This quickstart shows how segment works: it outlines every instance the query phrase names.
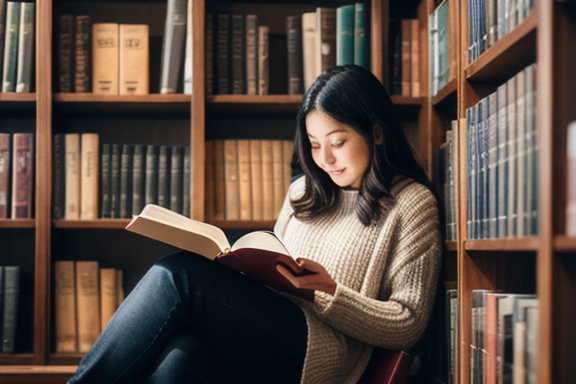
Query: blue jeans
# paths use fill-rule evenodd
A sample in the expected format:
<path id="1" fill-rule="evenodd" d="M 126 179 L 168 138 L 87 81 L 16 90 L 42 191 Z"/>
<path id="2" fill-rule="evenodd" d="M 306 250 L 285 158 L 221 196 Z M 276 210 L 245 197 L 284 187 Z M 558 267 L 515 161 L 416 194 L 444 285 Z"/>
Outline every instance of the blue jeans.
<path id="1" fill-rule="evenodd" d="M 176 252 L 161 259 L 150 269 L 124 301 L 92 348 L 83 358 L 76 373 L 68 383 L 269 383 L 299 383 L 307 346 L 307 322 L 300 307 L 279 294 L 216 262 L 184 252 Z"/>

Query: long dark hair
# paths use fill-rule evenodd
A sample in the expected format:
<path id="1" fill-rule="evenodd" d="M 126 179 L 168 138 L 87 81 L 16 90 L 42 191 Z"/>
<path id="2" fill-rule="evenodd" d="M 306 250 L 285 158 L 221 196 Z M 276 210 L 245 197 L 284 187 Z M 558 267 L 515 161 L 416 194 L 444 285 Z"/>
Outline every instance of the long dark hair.
<path id="1" fill-rule="evenodd" d="M 396 114 L 390 97 L 378 79 L 368 70 L 356 65 L 336 66 L 318 77 L 305 94 L 297 119 L 297 129 L 295 143 L 299 166 L 306 177 L 306 187 L 303 195 L 291 201 L 296 217 L 303 219 L 313 218 L 334 208 L 339 200 L 341 190 L 313 160 L 306 125 L 306 116 L 310 111 L 318 110 L 351 127 L 364 137 L 370 149 L 371 162 L 363 178 L 359 191 L 359 201 L 356 209 L 359 220 L 365 225 L 369 225 L 392 206 L 394 199 L 390 192 L 393 179 L 396 175 L 403 175 L 429 187 L 429 181 L 424 170 L 417 161 Z M 374 142 L 374 125 L 379 125 L 382 132 L 382 145 Z"/>

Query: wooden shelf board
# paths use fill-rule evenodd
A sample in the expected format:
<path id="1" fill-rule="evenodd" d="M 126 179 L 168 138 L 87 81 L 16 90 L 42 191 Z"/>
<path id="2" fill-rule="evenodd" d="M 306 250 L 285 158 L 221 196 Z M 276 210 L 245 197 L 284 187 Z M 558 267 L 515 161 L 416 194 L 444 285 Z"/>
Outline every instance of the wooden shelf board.
<path id="1" fill-rule="evenodd" d="M 456 77 L 445 84 L 445 86 L 440 89 L 437 94 L 432 97 L 432 105 L 436 107 L 441 106 L 448 99 L 456 94 L 457 88 L 457 82 Z"/>
<path id="2" fill-rule="evenodd" d="M 0 93 L 0 101 L 5 102 L 3 101 L 25 102 L 35 102 L 36 100 L 36 93 Z"/>
<path id="3" fill-rule="evenodd" d="M 72 229 L 124 229 L 131 219 L 97 219 L 95 220 L 54 220 L 53 224 L 55 228 Z"/>
<path id="4" fill-rule="evenodd" d="M 532 13 L 526 20 L 496 43 L 465 68 L 465 76 L 468 81 L 491 82 L 501 82 L 513 75 L 520 70 L 536 60 L 536 43 L 537 13 Z"/>
<path id="5" fill-rule="evenodd" d="M 191 95 L 177 94 L 122 95 L 101 95 L 89 93 L 56 93 L 53 97 L 55 111 L 60 114 L 81 115 L 106 113 L 104 114 L 127 113 L 150 114 L 190 114 L 191 108 Z"/>
<path id="6" fill-rule="evenodd" d="M 576 252 L 576 237 L 570 237 L 563 235 L 557 235 L 554 239 L 554 248 L 556 251 L 567 252 Z"/>
<path id="7" fill-rule="evenodd" d="M 457 251 L 457 242 L 455 241 L 446 241 L 445 243 L 445 247 L 447 251 Z"/>
<path id="8" fill-rule="evenodd" d="M 511 238 L 497 239 L 475 240 L 469 240 L 465 241 L 464 248 L 469 251 L 537 251 L 539 247 L 540 242 L 537 237 L 526 237 L 522 238 Z"/>
<path id="9" fill-rule="evenodd" d="M 206 97 L 206 108 L 209 113 L 237 113 L 241 114 L 264 113 L 297 113 L 301 105 L 303 99 L 303 95 L 215 95 Z"/>
<path id="10" fill-rule="evenodd" d="M 0 219 L 0 228 L 34 228 L 35 226 L 35 219 Z"/>
<path id="11" fill-rule="evenodd" d="M 77 366 L 75 365 L 64 366 L 34 365 L 6 365 L 4 366 L 0 366 L 0 382 L 7 384 L 32 384 L 41 383 L 45 384 L 52 383 L 66 383 L 69 378 L 75 373 Z"/>

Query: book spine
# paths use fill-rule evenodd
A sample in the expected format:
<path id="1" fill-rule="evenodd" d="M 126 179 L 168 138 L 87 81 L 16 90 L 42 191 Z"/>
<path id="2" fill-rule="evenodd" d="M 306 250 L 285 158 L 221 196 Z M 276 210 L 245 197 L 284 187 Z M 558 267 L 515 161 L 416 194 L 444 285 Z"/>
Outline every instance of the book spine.
<path id="1" fill-rule="evenodd" d="M 246 94 L 253 95 L 257 94 L 258 88 L 257 84 L 258 76 L 258 15 L 250 14 L 246 16 L 246 66 Z"/>
<path id="2" fill-rule="evenodd" d="M 3 65 L 3 69 L 2 92 L 14 92 L 15 90 L 17 67 L 18 45 L 18 40 L 21 2 L 8 1 L 6 11 L 6 23 Z"/>
<path id="3" fill-rule="evenodd" d="M 258 29 L 258 95 L 267 95 L 269 92 L 269 27 L 260 25 Z"/>
<path id="4" fill-rule="evenodd" d="M 121 145 L 117 144 L 112 144 L 111 149 L 111 168 L 110 172 L 111 198 L 111 218 L 121 218 L 120 214 L 121 176 Z"/>
<path id="5" fill-rule="evenodd" d="M 364 3 L 356 3 L 355 6 L 354 35 L 354 64 L 370 69 L 370 59 L 369 36 L 369 32 L 368 28 L 369 24 L 367 21 L 366 6 Z"/>
<path id="6" fill-rule="evenodd" d="M 252 220 L 252 194 L 251 187 L 252 177 L 250 167 L 250 140 L 243 139 L 237 141 L 238 151 L 238 162 L 239 184 L 239 194 L 240 220 Z"/>
<path id="7" fill-rule="evenodd" d="M 158 177 L 158 205 L 163 207 L 168 208 L 170 204 L 170 185 L 169 181 L 170 175 L 170 147 L 166 145 L 161 145 L 159 148 L 159 154 Z"/>
<path id="8" fill-rule="evenodd" d="M 411 84 L 410 88 L 412 97 L 420 97 L 420 44 L 419 23 L 419 19 L 411 19 L 410 25 L 411 29 L 410 48 L 411 48 L 410 57 L 410 66 L 411 70 L 410 77 L 411 75 L 410 84 Z"/>
<path id="9" fill-rule="evenodd" d="M 92 86 L 93 94 L 118 95 L 119 55 L 119 25 L 116 23 L 94 23 L 92 26 Z"/>
<path id="10" fill-rule="evenodd" d="M 252 139 L 250 142 L 250 160 L 251 184 L 252 206 L 252 216 L 253 220 L 263 220 L 263 203 L 262 199 L 263 193 L 262 146 L 262 140 Z"/>
<path id="11" fill-rule="evenodd" d="M 119 78 L 119 94 L 138 94 L 142 95 L 149 94 L 149 26 L 144 24 L 120 24 Z"/>
<path id="12" fill-rule="evenodd" d="M 192 166 L 192 151 L 191 146 L 184 146 L 183 171 L 183 206 L 182 210 L 184 215 L 191 218 L 191 192 L 192 184 L 191 186 Z"/>
<path id="13" fill-rule="evenodd" d="M 215 140 L 207 140 L 205 146 L 205 216 L 207 222 L 211 222 L 214 220 L 215 200 L 215 196 L 216 192 L 215 187 Z"/>
<path id="14" fill-rule="evenodd" d="M 214 83 L 214 70 L 215 66 L 214 51 L 214 14 L 209 12 L 206 14 L 205 25 L 205 92 L 207 96 L 215 94 Z"/>
<path id="15" fill-rule="evenodd" d="M 226 199 L 225 184 L 224 159 L 224 140 L 214 140 L 214 201 L 214 220 L 225 220 L 225 204 Z"/>
<path id="16" fill-rule="evenodd" d="M 99 171 L 99 138 L 98 134 L 92 133 L 81 134 L 80 187 L 80 219 L 85 220 L 90 220 L 97 219 L 99 214 L 98 203 L 99 181 L 100 172 Z"/>
<path id="17" fill-rule="evenodd" d="M 34 166 L 34 145 L 33 134 L 29 133 L 17 133 L 13 135 L 13 144 L 12 173 L 13 177 L 12 186 L 12 195 L 11 218 L 32 218 L 32 206 Z"/>
<path id="18" fill-rule="evenodd" d="M 9 217 L 9 210 L 10 206 L 9 203 L 11 200 L 10 196 L 11 184 L 10 186 L 11 178 L 11 138 L 9 133 L 0 133 L 0 219 L 5 219 Z"/>
<path id="19" fill-rule="evenodd" d="M 232 79 L 232 94 L 246 94 L 246 64 L 245 21 L 245 16 L 241 14 L 233 14 L 231 22 L 231 59 L 232 69 L 231 73 Z"/>
<path id="20" fill-rule="evenodd" d="M 317 15 L 318 30 L 317 47 L 317 72 L 322 73 L 328 70 L 336 65 L 336 9 L 329 7 L 318 7 L 316 11 Z"/>
<path id="21" fill-rule="evenodd" d="M 65 169 L 65 135 L 60 133 L 54 135 L 53 144 L 53 218 L 57 220 L 65 218 L 65 179 L 64 175 Z"/>
<path id="22" fill-rule="evenodd" d="M 20 298 L 20 266 L 4 266 L 4 303 L 3 314 L 2 339 L 2 353 L 15 353 L 15 346 L 18 317 L 18 309 Z"/>
<path id="23" fill-rule="evenodd" d="M 16 81 L 16 92 L 21 93 L 29 93 L 32 89 L 33 69 L 35 30 L 36 3 L 32 2 L 23 2 L 21 6 L 19 29 L 19 34 Z"/>
<path id="24" fill-rule="evenodd" d="M 56 352 L 77 352 L 77 338 L 78 340 L 76 321 L 76 300 L 75 277 L 75 266 L 74 261 L 54 261 L 55 291 L 54 290 L 55 305 L 55 314 Z"/>
<path id="25" fill-rule="evenodd" d="M 158 173 L 159 175 L 158 166 L 158 147 L 154 145 L 147 145 L 146 150 L 145 175 L 145 204 L 156 204 L 158 201 Z"/>
<path id="26" fill-rule="evenodd" d="M 229 83 L 230 81 L 230 56 L 229 52 L 230 40 L 230 15 L 226 14 L 217 14 L 216 35 L 216 59 L 215 57 L 216 65 L 216 94 L 230 94 L 230 89 Z"/>
<path id="27" fill-rule="evenodd" d="M 73 27 L 74 23 L 72 14 L 65 14 L 60 16 L 59 22 L 58 45 L 58 78 L 59 92 L 66 93 L 73 92 L 73 86 L 72 79 L 73 68 L 74 46 L 72 42 L 74 28 Z"/>
<path id="28" fill-rule="evenodd" d="M 145 190 L 145 160 L 144 145 L 140 144 L 134 145 L 132 171 L 132 205 L 131 210 L 132 214 L 138 214 L 144 208 Z"/>
<path id="29" fill-rule="evenodd" d="M 91 48 L 92 40 L 91 35 L 92 31 L 91 22 L 91 17 L 87 15 L 76 15 L 75 19 L 74 42 L 75 46 L 74 63 L 74 91 L 77 93 L 90 93 L 92 90 L 91 86 L 92 84 L 91 78 L 92 74 L 91 66 L 92 62 L 92 55 Z"/>
<path id="30" fill-rule="evenodd" d="M 183 58 L 186 30 L 187 0 L 168 0 L 162 50 L 161 63 L 160 93 L 163 94 L 177 93 L 178 89 L 178 83 L 183 65 Z"/>
<path id="31" fill-rule="evenodd" d="M 276 218 L 280 212 L 284 199 L 286 191 L 284 176 L 285 174 L 283 164 L 284 160 L 283 153 L 283 144 L 281 140 L 272 140 L 273 180 L 273 202 L 274 218 Z"/>
<path id="32" fill-rule="evenodd" d="M 111 207 L 112 202 L 111 196 L 112 192 L 111 183 L 111 144 L 105 143 L 102 145 L 101 164 L 101 178 L 100 182 L 101 188 L 101 212 L 100 217 L 105 218 L 112 218 Z"/>
<path id="33" fill-rule="evenodd" d="M 120 218 L 130 218 L 132 214 L 131 210 L 132 204 L 132 177 L 133 155 L 133 145 L 129 144 L 123 144 L 122 147 L 120 171 Z"/>
<path id="34" fill-rule="evenodd" d="M 262 185 L 263 191 L 262 195 L 263 215 L 263 220 L 274 220 L 275 217 L 274 212 L 274 184 L 273 161 L 273 149 L 271 140 L 262 140 L 261 146 L 262 150 Z"/>
<path id="35" fill-rule="evenodd" d="M 184 56 L 183 93 L 190 95 L 192 94 L 193 68 L 193 42 L 192 23 L 193 13 L 192 0 L 187 0 L 187 15 L 186 32 L 185 41 Z"/>
<path id="36" fill-rule="evenodd" d="M 302 29 L 302 19 L 300 15 L 288 16 L 286 20 L 287 32 L 287 49 L 288 81 L 288 94 L 304 94 L 303 85 L 303 62 Z"/>
<path id="37" fill-rule="evenodd" d="M 224 169 L 225 183 L 224 187 L 225 191 L 225 220 L 240 220 L 239 183 L 238 151 L 237 140 L 232 139 L 224 140 Z"/>
<path id="38" fill-rule="evenodd" d="M 100 292 L 100 332 L 102 332 L 105 328 L 118 307 L 118 301 L 117 272 L 115 268 L 99 268 Z"/>
<path id="39" fill-rule="evenodd" d="M 336 8 L 336 64 L 341 65 L 354 64 L 354 20 L 355 18 L 354 13 L 355 5 L 346 5 Z"/>
<path id="40" fill-rule="evenodd" d="M 316 61 L 317 57 L 316 50 L 316 43 L 318 31 L 317 32 L 316 16 L 316 12 L 308 12 L 301 15 L 302 30 L 302 41 L 303 63 L 304 92 L 308 89 L 318 75 Z"/>
<path id="41" fill-rule="evenodd" d="M 169 194 L 170 200 L 169 205 L 171 210 L 178 213 L 183 213 L 182 206 L 183 208 L 183 147 L 175 145 L 171 147 L 170 162 L 170 190 Z"/>
<path id="42" fill-rule="evenodd" d="M 411 77 L 410 79 L 411 71 L 410 65 L 411 47 L 411 19 L 401 19 L 401 48 L 402 46 L 401 55 L 402 60 L 401 81 L 401 96 L 410 96 L 411 92 Z"/>
<path id="43" fill-rule="evenodd" d="M 6 25 L 3 21 L 0 24 L 0 74 L 4 73 L 3 72 L 3 61 L 5 45 L 6 29 Z M 0 0 L 0 20 L 5 21 L 6 17 L 7 0 Z"/>
<path id="44" fill-rule="evenodd" d="M 74 133 L 65 134 L 65 186 L 65 219 L 72 220 L 76 220 L 80 218 L 80 134 Z"/>
<path id="45" fill-rule="evenodd" d="M 89 351 L 100 334 L 100 304 L 99 281 L 99 267 L 97 262 L 93 261 L 77 261 L 75 265 L 76 267 L 76 300 L 78 335 L 78 352 L 85 353 Z"/>

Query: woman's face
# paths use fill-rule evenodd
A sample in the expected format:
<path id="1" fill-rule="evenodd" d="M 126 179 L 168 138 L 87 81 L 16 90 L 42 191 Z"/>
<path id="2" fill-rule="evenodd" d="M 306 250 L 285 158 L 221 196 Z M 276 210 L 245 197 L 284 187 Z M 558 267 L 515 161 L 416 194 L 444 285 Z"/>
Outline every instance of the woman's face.
<path id="1" fill-rule="evenodd" d="M 316 164 L 322 169 L 329 174 L 334 183 L 341 187 L 349 187 L 357 189 L 360 187 L 363 177 L 370 163 L 370 153 L 367 141 L 354 129 L 348 125 L 342 123 L 317 110 L 307 113 L 306 120 L 307 133 L 312 147 L 312 156 Z"/>

